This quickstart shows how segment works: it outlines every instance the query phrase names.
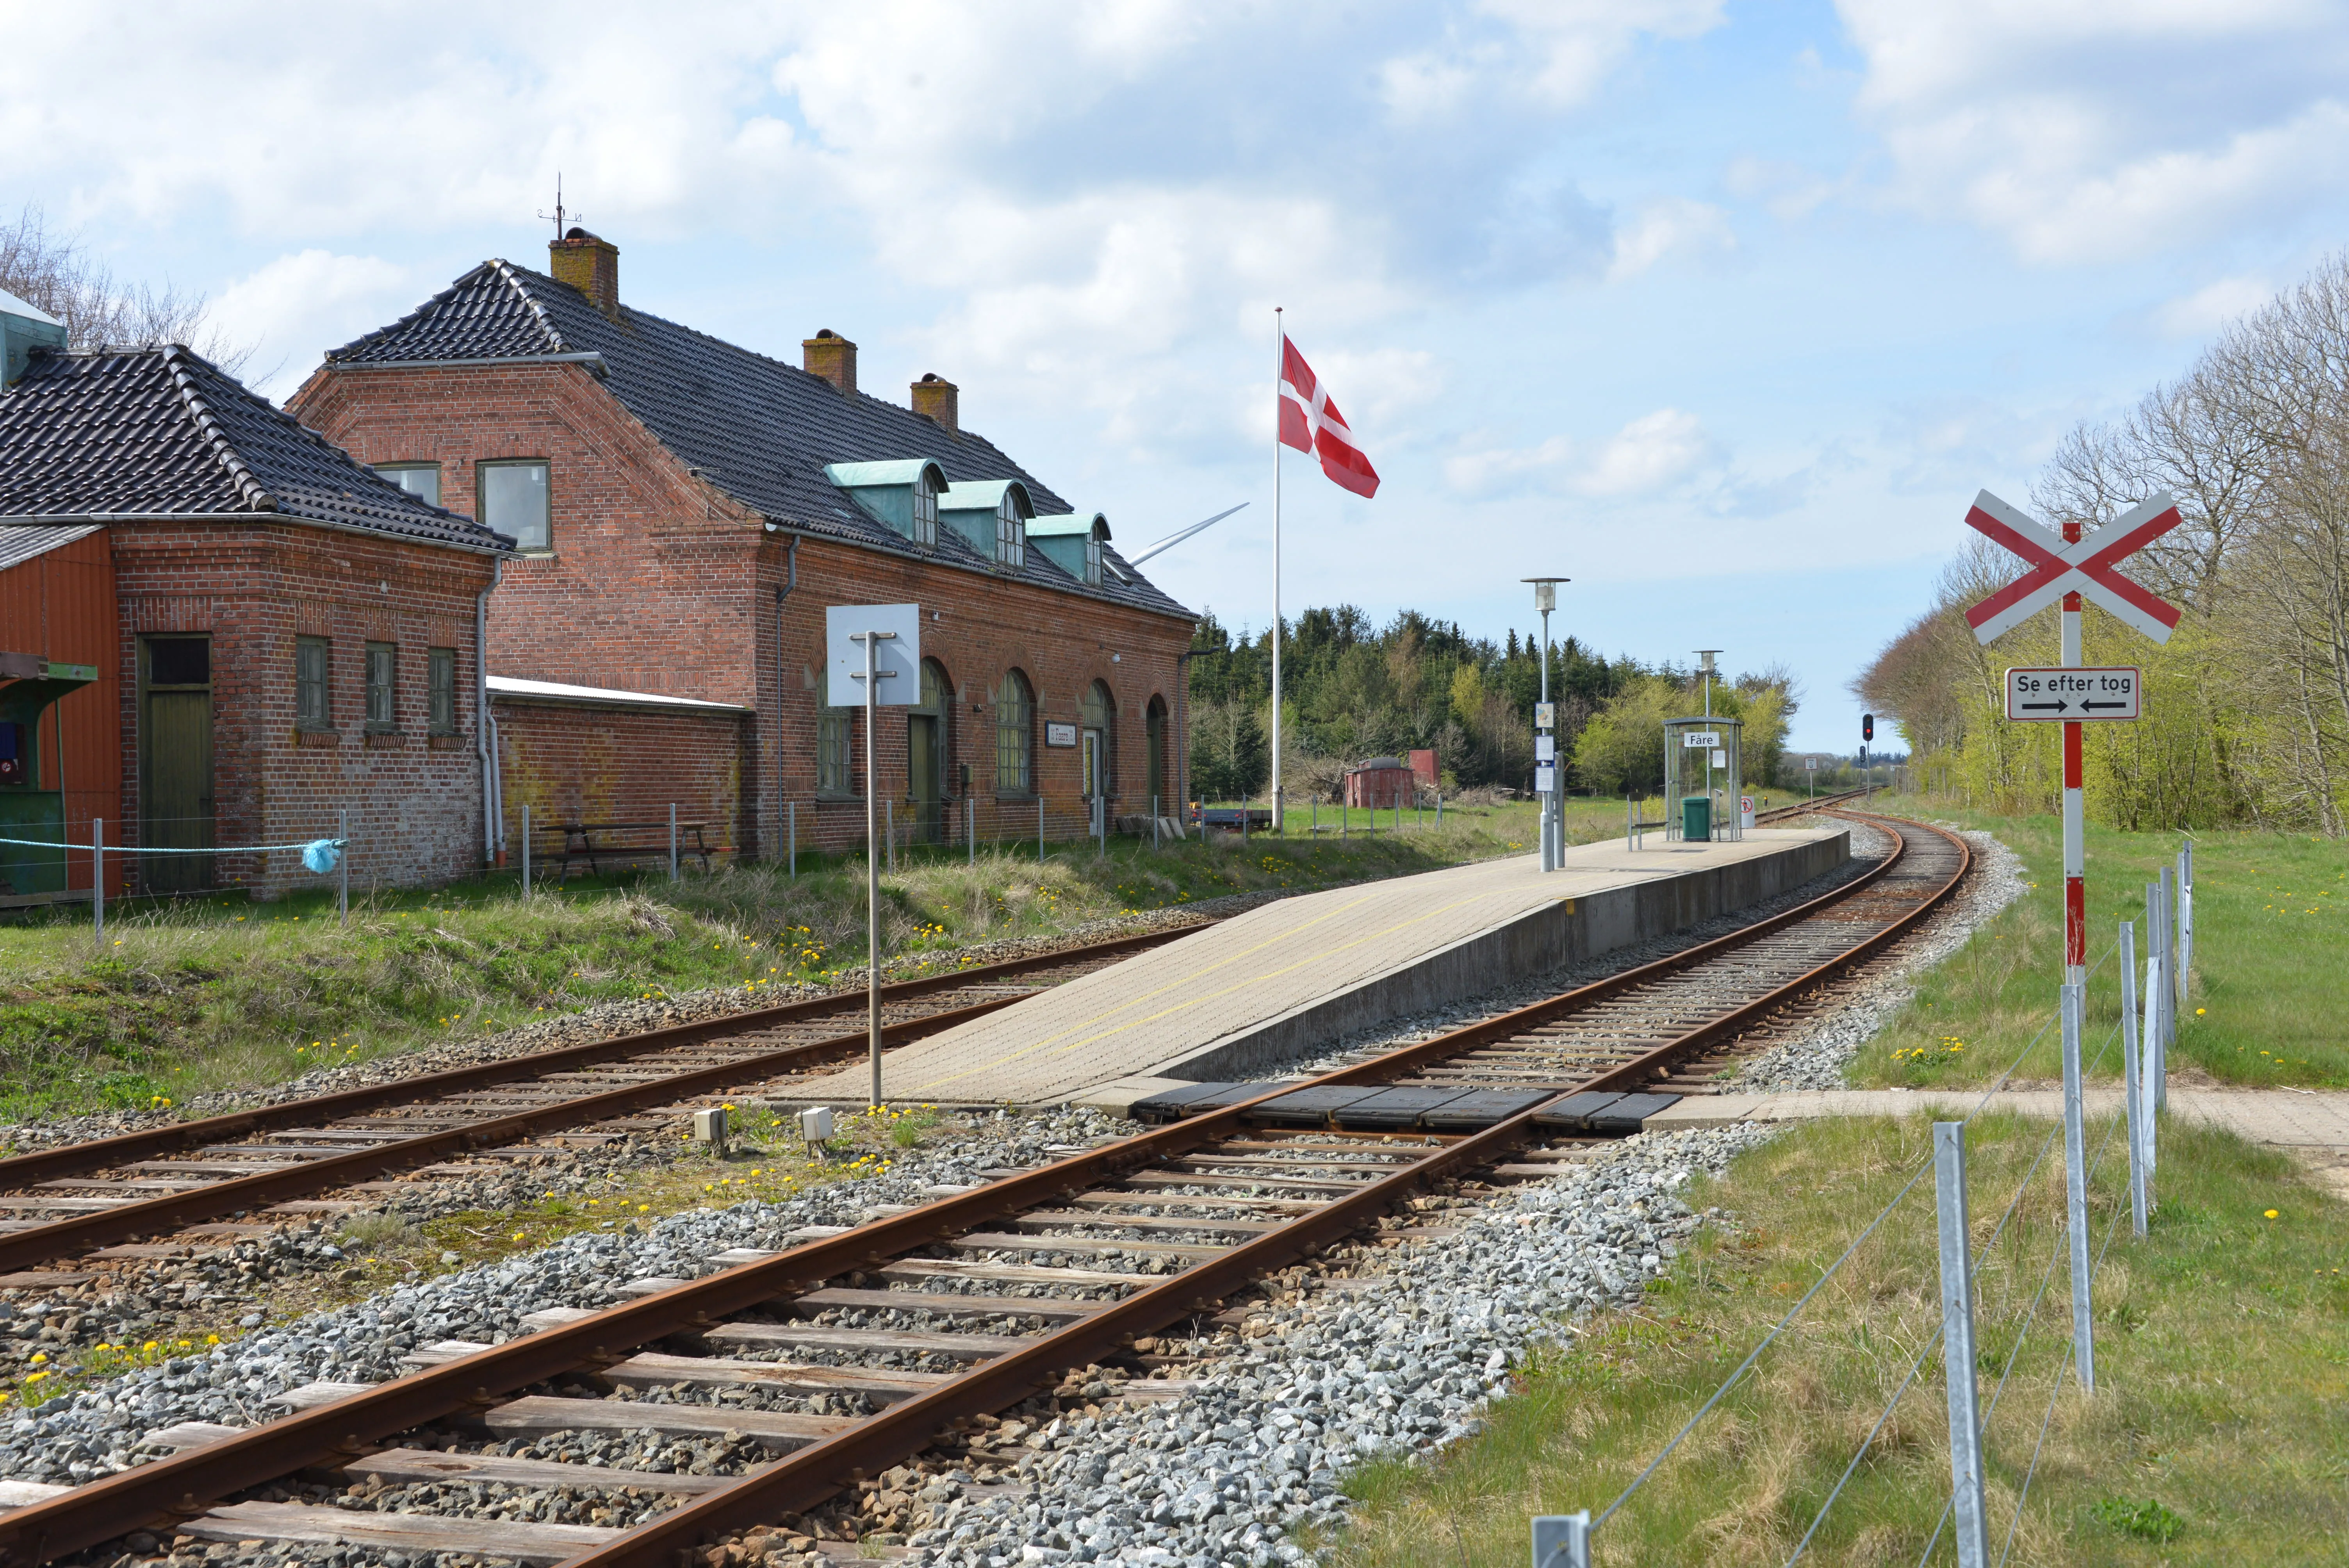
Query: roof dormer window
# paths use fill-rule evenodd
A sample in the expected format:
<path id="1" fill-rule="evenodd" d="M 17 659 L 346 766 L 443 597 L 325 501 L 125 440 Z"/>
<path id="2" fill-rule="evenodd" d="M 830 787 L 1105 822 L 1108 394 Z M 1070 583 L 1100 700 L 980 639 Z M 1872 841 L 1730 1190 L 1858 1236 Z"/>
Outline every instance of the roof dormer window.
<path id="1" fill-rule="evenodd" d="M 999 501 L 996 511 L 996 563 L 999 569 L 1010 571 L 1022 569 L 1025 563 L 1025 521 L 1020 514 L 1014 494 L 1008 487 Z"/>
<path id="2" fill-rule="evenodd" d="M 938 494 L 930 471 L 926 468 L 911 488 L 912 542 L 926 548 L 935 548 L 937 540 Z"/>
<path id="3" fill-rule="evenodd" d="M 1098 513 L 1071 514 L 1032 519 L 1026 526 L 1025 531 L 1048 560 L 1065 573 L 1090 586 L 1101 585 L 1104 568 L 1104 546 L 1111 533 L 1104 515 Z"/>

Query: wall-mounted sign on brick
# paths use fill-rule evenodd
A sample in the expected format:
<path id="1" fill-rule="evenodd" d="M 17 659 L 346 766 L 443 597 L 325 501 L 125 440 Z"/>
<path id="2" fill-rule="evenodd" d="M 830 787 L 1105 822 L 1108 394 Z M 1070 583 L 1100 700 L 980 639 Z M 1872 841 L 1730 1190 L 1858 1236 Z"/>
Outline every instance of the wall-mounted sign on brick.
<path id="1" fill-rule="evenodd" d="M 1078 743 L 1077 726 L 1071 723 L 1048 722 L 1046 726 L 1046 745 L 1052 748 L 1074 748 Z"/>

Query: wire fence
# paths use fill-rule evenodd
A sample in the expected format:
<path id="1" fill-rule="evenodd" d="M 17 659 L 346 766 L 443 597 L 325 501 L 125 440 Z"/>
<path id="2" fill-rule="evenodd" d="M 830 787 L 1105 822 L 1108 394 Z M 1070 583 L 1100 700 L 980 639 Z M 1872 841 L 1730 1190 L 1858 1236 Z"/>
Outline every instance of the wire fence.
<path id="1" fill-rule="evenodd" d="M 2143 1235 L 2157 1149 L 2158 1111 L 2166 1101 L 2166 1052 L 2175 1037 L 2190 974 L 2192 861 L 2190 843 L 2147 892 L 2146 949 L 2140 986 L 2134 923 L 2127 923 L 2077 984 L 2063 986 L 2061 1004 L 1957 1121 L 1936 1124 L 1936 1150 L 1909 1171 L 1897 1190 L 1614 1499 L 1598 1511 L 1536 1518 L 1533 1530 L 1535 1568 L 1588 1568 L 1593 1534 L 1632 1501 L 1821 1295 L 1932 1174 L 1943 1271 L 1940 1334 L 1927 1333 L 1785 1561 L 1789 1565 L 1806 1557 L 1881 1437 L 1941 1351 L 1951 1403 L 1951 1490 L 1918 1563 L 1930 1563 L 1955 1517 L 1960 1568 L 1992 1568 L 1983 1507 L 1982 1440 L 2036 1329 L 2058 1265 L 2071 1253 L 2074 1316 L 2000 1544 L 1999 1565 L 2012 1553 L 2067 1377 L 2092 1396 L 2097 1387 L 2088 1293 L 2127 1212 Z M 2065 1113 L 2043 1137 L 1978 1251 L 1965 1214 L 1965 1131 L 2054 1029 L 2064 1031 Z M 1973 1370 L 1973 1318 L 1981 1278 L 2037 1184 L 2060 1137 L 2066 1143 L 2064 1214 L 2027 1306 L 2002 1328 L 2014 1336 L 1986 1405 L 1975 1415 L 1976 1380 L 1946 1377 L 1959 1368 L 1957 1345 L 1965 1346 L 1963 1371 Z M 2125 1101 L 2088 1159 L 2084 1149 L 2085 1077 L 2102 1068 L 2117 1045 L 2123 1054 Z M 2120 1016 L 2088 1061 L 2081 1049 L 2086 985 L 2117 954 L 2121 957 Z M 2128 1188 L 2110 1207 L 2093 1256 L 2087 1249 L 2089 1195 L 2116 1138 L 2125 1135 L 2130 1167 Z M 1953 1225 L 1960 1264 L 1951 1265 Z"/>

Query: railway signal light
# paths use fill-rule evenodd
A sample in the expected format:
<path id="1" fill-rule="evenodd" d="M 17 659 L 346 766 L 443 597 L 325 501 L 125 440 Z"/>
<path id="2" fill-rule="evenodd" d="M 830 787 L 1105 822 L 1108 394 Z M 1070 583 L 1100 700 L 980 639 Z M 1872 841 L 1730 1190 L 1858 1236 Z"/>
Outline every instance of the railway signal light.
<path id="1" fill-rule="evenodd" d="M 1874 727 L 1874 721 L 1872 714 L 1864 714 L 1862 717 L 1862 736 L 1863 741 L 1871 741 L 1873 738 Z"/>

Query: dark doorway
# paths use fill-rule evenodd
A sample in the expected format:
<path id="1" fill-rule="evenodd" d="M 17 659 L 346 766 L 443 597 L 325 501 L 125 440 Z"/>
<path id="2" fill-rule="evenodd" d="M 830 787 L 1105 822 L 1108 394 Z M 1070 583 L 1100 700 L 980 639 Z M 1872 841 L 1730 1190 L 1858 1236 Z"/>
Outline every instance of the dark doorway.
<path id="1" fill-rule="evenodd" d="M 1166 731 L 1167 711 L 1164 698 L 1154 696 L 1150 700 L 1145 714 L 1146 779 L 1147 790 L 1154 801 L 1154 810 L 1160 815 L 1175 815 L 1176 811 L 1167 783 L 1166 763 Z"/>
<path id="2" fill-rule="evenodd" d="M 949 688 L 943 669 L 935 660 L 922 661 L 920 702 L 908 712 L 908 785 L 917 841 L 932 843 L 943 842 L 947 835 L 946 796 Z"/>
<path id="3" fill-rule="evenodd" d="M 212 708 L 209 638 L 199 634 L 143 637 L 140 648 L 141 842 L 146 848 L 208 851 L 214 846 Z M 213 885 L 213 861 L 209 854 L 173 853 L 142 857 L 142 886 L 152 893 L 199 891 Z"/>

